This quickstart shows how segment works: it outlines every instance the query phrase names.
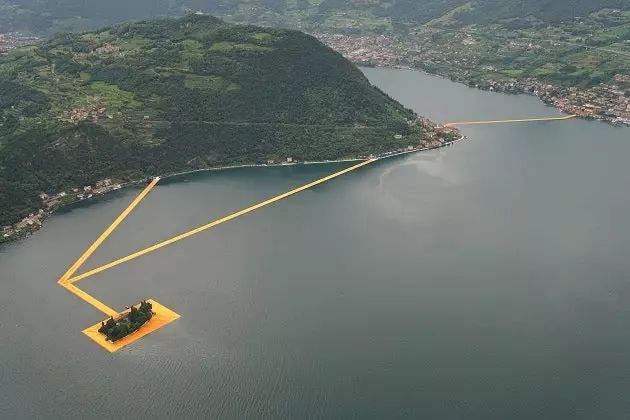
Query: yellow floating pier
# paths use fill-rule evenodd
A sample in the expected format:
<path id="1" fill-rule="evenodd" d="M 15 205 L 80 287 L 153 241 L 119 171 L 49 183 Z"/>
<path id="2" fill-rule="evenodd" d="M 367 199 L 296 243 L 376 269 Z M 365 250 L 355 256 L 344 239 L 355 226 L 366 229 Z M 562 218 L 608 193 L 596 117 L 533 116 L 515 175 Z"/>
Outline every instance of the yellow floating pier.
<path id="1" fill-rule="evenodd" d="M 264 201 L 207 224 L 191 230 L 84 273 L 74 276 L 77 271 L 84 263 L 149 193 L 159 181 L 159 177 L 152 180 L 147 186 L 116 219 L 58 280 L 59 284 L 67 290 L 110 317 L 121 315 L 116 311 L 77 287 L 74 283 L 177 242 L 264 207 L 372 163 L 375 160 L 369 159 L 360 163 Z M 101 326 L 100 322 L 82 332 L 110 352 L 114 352 L 172 322 L 181 316 L 153 300 L 148 300 L 153 306 L 154 316 L 137 331 L 114 343 L 107 341 L 104 335 L 97 331 Z M 573 115 L 568 116 L 488 121 L 456 122 L 448 123 L 443 127 L 467 125 L 567 120 L 576 117 Z"/>
<path id="2" fill-rule="evenodd" d="M 107 238 L 124 220 L 131 212 L 147 195 L 159 181 L 159 177 L 156 177 L 116 219 L 82 255 L 77 260 L 59 280 L 59 283 L 65 283 Z"/>
<path id="3" fill-rule="evenodd" d="M 62 287 L 74 294 L 97 309 L 109 316 L 117 316 L 119 312 L 109 307 L 74 285 L 65 283 L 61 283 Z"/>
<path id="4" fill-rule="evenodd" d="M 192 230 L 100 267 L 73 277 L 76 272 L 82 265 L 145 197 L 159 181 L 159 178 L 154 179 L 118 217 L 79 258 L 58 281 L 61 286 L 108 316 L 117 317 L 119 313 L 77 287 L 74 283 L 110 268 L 174 243 L 261 208 L 350 172 L 373 162 L 373 160 L 367 160 L 358 164 L 262 202 L 205 225 Z M 148 300 L 153 306 L 154 316 L 137 331 L 122 339 L 113 343 L 106 340 L 104 335 L 97 331 L 101 326 L 100 322 L 83 331 L 87 336 L 110 352 L 114 352 L 179 318 L 181 316 L 153 300 Z"/>
<path id="5" fill-rule="evenodd" d="M 104 241 L 124 220 L 139 203 L 140 203 L 159 181 L 159 178 L 155 178 L 151 182 L 98 238 L 79 258 L 57 282 L 67 290 L 107 315 L 115 317 L 120 315 L 117 311 L 109 307 L 92 296 L 75 286 L 70 278 Z M 139 329 L 139 330 L 120 340 L 114 343 L 107 341 L 103 335 L 97 331 L 102 324 L 99 323 L 83 331 L 89 337 L 106 349 L 111 352 L 118 350 L 171 322 L 178 318 L 179 315 L 153 300 L 148 300 L 153 306 L 154 317 Z"/>
<path id="6" fill-rule="evenodd" d="M 101 326 L 100 322 L 84 330 L 83 333 L 110 352 L 114 352 L 155 331 L 181 317 L 180 315 L 165 307 L 152 299 L 148 299 L 147 302 L 151 303 L 154 314 L 150 320 L 143 325 L 138 330 L 123 338 L 113 343 L 107 340 L 104 335 L 98 332 Z M 121 315 L 129 311 L 128 309 L 120 314 L 115 314 L 112 316 Z M 106 322 L 107 320 L 102 321 Z"/>
<path id="7" fill-rule="evenodd" d="M 70 279 L 69 282 L 73 283 L 137 258 L 144 255 L 187 238 L 224 223 L 234 219 L 298 193 L 357 169 L 373 162 L 373 160 L 367 160 L 353 166 L 300 187 L 267 200 L 212 222 L 149 247 L 84 273 Z"/>
<path id="8" fill-rule="evenodd" d="M 537 118 L 515 119 L 498 120 L 480 121 L 458 122 L 453 122 L 444 124 L 444 127 L 468 125 L 497 124 L 510 123 L 532 122 L 547 121 L 559 121 L 571 119 L 576 117 L 576 115 L 567 115 L 569 116 L 557 117 L 543 117 Z"/>

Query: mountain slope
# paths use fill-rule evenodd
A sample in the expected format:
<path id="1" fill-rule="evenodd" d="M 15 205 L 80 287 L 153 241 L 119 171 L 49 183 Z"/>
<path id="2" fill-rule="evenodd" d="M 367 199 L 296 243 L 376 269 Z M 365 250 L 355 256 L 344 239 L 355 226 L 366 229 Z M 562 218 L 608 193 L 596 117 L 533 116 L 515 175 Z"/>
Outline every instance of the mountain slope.
<path id="1" fill-rule="evenodd" d="M 357 68 L 315 39 L 300 32 L 230 25 L 211 17 L 194 15 L 181 19 L 168 19 L 120 25 L 92 33 L 59 36 L 42 45 L 16 51 L 0 59 L 0 223 L 7 223 L 42 205 L 38 195 L 90 184 L 100 179 L 112 177 L 119 180 L 138 179 L 147 175 L 230 164 L 259 163 L 291 157 L 298 160 L 332 159 L 377 153 L 419 142 L 421 133 L 414 114 L 372 86 Z"/>
<path id="2" fill-rule="evenodd" d="M 504 19 L 533 17 L 550 24 L 556 24 L 563 21 L 571 20 L 575 17 L 583 17 L 600 10 L 607 8 L 630 10 L 630 0 L 529 0 L 525 1 L 509 0 L 478 0 L 473 3 L 473 9 L 461 16 L 466 23 L 492 23 Z"/>

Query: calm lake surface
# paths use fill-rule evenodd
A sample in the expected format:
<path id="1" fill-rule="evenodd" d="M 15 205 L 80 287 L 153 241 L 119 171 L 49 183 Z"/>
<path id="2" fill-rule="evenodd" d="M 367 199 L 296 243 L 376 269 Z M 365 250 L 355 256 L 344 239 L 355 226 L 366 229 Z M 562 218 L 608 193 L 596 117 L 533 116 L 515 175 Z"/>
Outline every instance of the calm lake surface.
<path id="1" fill-rule="evenodd" d="M 445 149 L 379 162 L 211 230 L 80 282 L 82 288 L 115 309 L 151 297 L 182 315 L 181 319 L 112 355 L 80 333 L 104 315 L 55 284 L 58 278 L 140 190 L 129 189 L 52 217 L 33 238 L 0 248 L 0 419 L 108 419 L 125 417 L 167 419 L 512 419 L 630 419 L 630 174 L 630 131 L 592 122 L 572 121 L 465 127 L 469 140 Z M 177 182 L 162 182 L 86 263 L 87 270 L 350 165 L 333 164 L 302 167 L 249 169 L 188 176 Z M 372 69 L 364 71 L 375 84 L 417 112 L 443 122 L 560 115 L 534 98 L 484 93 L 416 72 Z"/>

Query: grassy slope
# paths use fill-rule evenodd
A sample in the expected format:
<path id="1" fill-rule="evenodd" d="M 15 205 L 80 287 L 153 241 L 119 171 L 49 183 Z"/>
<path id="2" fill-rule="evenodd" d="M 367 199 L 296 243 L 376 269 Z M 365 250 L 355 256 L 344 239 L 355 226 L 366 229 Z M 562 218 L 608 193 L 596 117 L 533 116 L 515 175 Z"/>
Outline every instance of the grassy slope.
<path id="1" fill-rule="evenodd" d="M 172 19 L 126 24 L 87 34 L 60 36 L 40 46 L 19 50 L 0 60 L 0 112 L 3 122 L 0 131 L 0 223 L 9 223 L 39 205 L 38 194 L 43 191 L 53 193 L 67 188 L 90 184 L 99 179 L 113 177 L 123 180 L 159 173 L 241 163 L 257 163 L 290 157 L 301 160 L 330 159 L 369 154 L 418 143 L 420 128 L 406 124 L 415 115 L 372 86 L 357 68 L 313 38 L 298 32 L 229 25 L 211 17 L 194 15 L 181 19 Z M 97 113 L 97 121 L 64 122 L 59 119 L 80 108 Z M 113 46 L 111 52 L 91 53 L 102 46 Z M 401 140 L 393 137 L 398 133 L 405 135 Z"/>

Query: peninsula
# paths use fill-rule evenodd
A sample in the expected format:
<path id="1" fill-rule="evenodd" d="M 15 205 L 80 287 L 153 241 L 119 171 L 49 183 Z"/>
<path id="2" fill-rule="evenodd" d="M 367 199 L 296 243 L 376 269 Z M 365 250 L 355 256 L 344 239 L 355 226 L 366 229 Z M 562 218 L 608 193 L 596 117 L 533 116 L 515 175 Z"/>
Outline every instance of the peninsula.
<path id="1" fill-rule="evenodd" d="M 132 9 L 115 0 L 105 5 L 85 2 L 80 5 L 69 2 L 31 2 L 15 4 L 10 0 L 0 1 L 0 32 L 5 32 L 5 40 L 0 34 L 0 51 L 38 40 L 32 35 L 49 36 L 60 28 L 77 31 L 125 20 L 160 15 L 178 15 L 197 10 L 223 17 L 229 21 L 303 30 L 316 36 L 354 62 L 361 65 L 418 69 L 481 89 L 507 93 L 523 93 L 537 96 L 545 103 L 570 114 L 620 125 L 630 124 L 630 0 L 576 0 L 572 1 L 540 0 L 427 0 L 420 1 L 392 0 L 349 1 L 222 0 L 206 3 L 184 0 L 157 4 L 153 1 L 138 0 Z"/>
<path id="2" fill-rule="evenodd" d="M 48 213 L 69 201 L 87 198 L 154 175 L 240 165 L 266 165 L 365 158 L 442 145 L 459 136 L 455 128 L 442 128 L 407 109 L 370 84 L 366 77 L 349 61 L 313 37 L 297 31 L 228 24 L 211 16 L 193 15 L 178 19 L 163 19 L 123 24 L 80 34 L 62 34 L 40 44 L 13 49 L 0 59 L 0 241 L 12 240 L 37 228 Z"/>

